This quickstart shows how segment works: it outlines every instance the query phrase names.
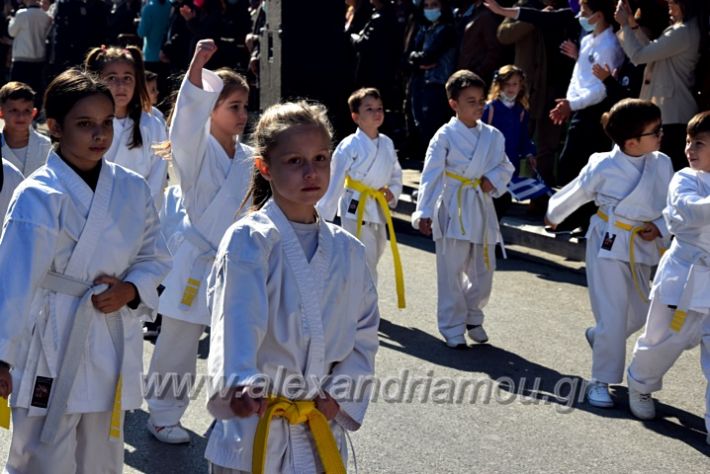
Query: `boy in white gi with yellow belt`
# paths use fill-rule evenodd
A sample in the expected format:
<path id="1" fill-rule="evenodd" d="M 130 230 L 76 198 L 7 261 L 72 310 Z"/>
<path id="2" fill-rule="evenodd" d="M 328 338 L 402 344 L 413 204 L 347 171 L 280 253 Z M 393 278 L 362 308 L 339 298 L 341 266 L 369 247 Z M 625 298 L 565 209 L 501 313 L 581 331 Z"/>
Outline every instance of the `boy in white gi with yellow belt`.
<path id="1" fill-rule="evenodd" d="M 686 153 L 690 166 L 676 173 L 671 182 L 664 216 L 670 231 L 675 237 L 671 246 L 661 260 L 651 291 L 651 301 L 645 331 L 637 341 L 633 358 L 628 370 L 629 400 L 632 413 L 640 419 L 651 419 L 655 417 L 655 406 L 650 393 L 661 389 L 663 377 L 683 351 L 701 344 L 701 362 L 706 380 L 710 380 L 710 111 L 695 116 L 688 124 Z M 706 429 L 710 432 L 710 387 L 706 393 L 706 410 L 705 419 Z M 706 440 L 710 444 L 710 433 Z"/>
<path id="2" fill-rule="evenodd" d="M 377 264 L 383 253 L 387 238 L 385 224 L 389 227 L 396 274 L 399 306 L 404 308 L 404 291 L 400 261 L 388 206 L 394 209 L 402 189 L 402 172 L 392 140 L 378 131 L 384 120 L 384 109 L 379 90 L 372 88 L 364 88 L 356 91 L 349 97 L 348 102 L 353 120 L 358 126 L 357 131 L 340 142 L 333 155 L 330 184 L 327 192 L 317 205 L 320 216 L 328 220 L 333 220 L 337 208 L 342 227 L 357 237 L 365 245 L 368 264 L 376 283 L 377 279 Z"/>
<path id="3" fill-rule="evenodd" d="M 433 235 L 436 244 L 438 293 L 437 302 L 438 327 L 450 348 L 466 348 L 465 331 L 476 342 L 484 343 L 489 339 L 482 325 L 484 317 L 482 310 L 490 297 L 495 260 L 494 245 L 501 241 L 497 218 L 492 199 L 505 193 L 514 169 L 504 152 L 504 137 L 498 130 L 480 121 L 485 103 L 485 83 L 476 75 L 464 69 L 453 74 L 446 83 L 446 90 L 451 108 L 456 112 L 456 116 L 438 130 L 432 139 L 427 150 L 416 210 L 412 216 L 412 225 L 426 235 Z"/>
<path id="4" fill-rule="evenodd" d="M 593 154 L 578 176 L 550 199 L 546 220 L 553 228 L 583 204 L 593 200 L 600 209 L 592 218 L 586 237 L 586 270 L 592 309 L 597 325 L 587 329 L 586 337 L 593 350 L 592 379 L 586 390 L 588 402 L 595 407 L 612 407 L 613 403 L 607 384 L 621 382 L 624 374 L 626 338 L 642 327 L 648 307 L 648 291 L 651 268 L 658 263 L 661 251 L 666 246 L 669 236 L 662 215 L 672 171 L 671 159 L 658 151 L 662 134 L 660 109 L 650 102 L 626 98 L 612 107 L 611 111 L 604 116 L 606 132 L 616 145 L 611 152 Z"/>

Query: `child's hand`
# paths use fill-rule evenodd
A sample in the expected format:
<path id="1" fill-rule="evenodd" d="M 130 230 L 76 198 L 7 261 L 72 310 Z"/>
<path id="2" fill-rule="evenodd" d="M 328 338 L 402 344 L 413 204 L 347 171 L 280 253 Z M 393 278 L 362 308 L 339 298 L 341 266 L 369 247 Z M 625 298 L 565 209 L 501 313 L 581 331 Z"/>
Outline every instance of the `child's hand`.
<path id="1" fill-rule="evenodd" d="M 557 227 L 557 224 L 554 223 L 550 221 L 547 215 L 544 218 L 544 224 L 552 230 L 554 231 Z"/>
<path id="2" fill-rule="evenodd" d="M 492 192 L 495 188 L 494 187 L 488 178 L 484 176 L 484 177 L 481 178 L 480 186 L 481 190 L 485 193 L 488 193 Z"/>
<path id="3" fill-rule="evenodd" d="M 607 64 L 604 65 L 604 67 L 596 63 L 592 65 L 592 71 L 595 77 L 602 81 L 606 80 L 606 79 L 612 75 L 611 67 Z"/>
<path id="4" fill-rule="evenodd" d="M 193 56 L 191 68 L 192 68 L 192 65 L 200 67 L 200 70 L 208 62 L 217 50 L 217 46 L 213 39 L 202 39 L 196 44 L 195 51 Z"/>
<path id="5" fill-rule="evenodd" d="M 378 190 L 383 193 L 385 198 L 388 203 L 392 201 L 394 198 L 394 196 L 392 192 L 386 187 L 383 187 Z"/>
<path id="6" fill-rule="evenodd" d="M 537 172 L 537 159 L 535 156 L 531 155 L 530 155 L 526 158 L 528 159 L 528 163 L 530 167 L 532 170 Z"/>
<path id="7" fill-rule="evenodd" d="M 578 58 L 578 48 L 576 44 L 569 40 L 565 40 L 560 46 L 561 53 L 567 56 L 576 61 Z"/>
<path id="8" fill-rule="evenodd" d="M 651 241 L 661 236 L 660 232 L 656 225 L 652 223 L 645 223 L 643 229 L 637 233 L 643 240 L 647 241 Z"/>
<path id="9" fill-rule="evenodd" d="M 432 233 L 432 220 L 429 218 L 422 218 L 424 219 L 420 219 L 418 226 L 421 233 L 426 236 L 430 236 Z"/>
<path id="10" fill-rule="evenodd" d="M 244 418 L 249 417 L 255 414 L 262 416 L 265 412 L 267 405 L 265 398 L 253 398 L 248 394 L 248 390 L 244 387 L 237 387 L 230 401 L 230 408 L 237 417 Z"/>
<path id="11" fill-rule="evenodd" d="M 331 397 L 328 393 L 324 391 L 324 396 L 322 397 L 316 398 L 315 403 L 316 407 L 329 421 L 335 418 L 338 413 L 340 409 L 339 405 L 336 400 Z"/>
<path id="12" fill-rule="evenodd" d="M 568 101 L 565 99 L 555 99 L 557 104 L 554 109 L 550 110 L 549 116 L 552 121 L 555 125 L 560 125 L 564 123 L 570 116 L 572 111 Z"/>
<path id="13" fill-rule="evenodd" d="M 92 302 L 95 308 L 105 314 L 113 313 L 121 308 L 128 303 L 134 300 L 137 296 L 136 290 L 133 284 L 124 282 L 114 277 L 105 275 L 95 279 L 94 284 L 105 284 L 109 286 L 107 290 L 97 295 L 92 295 Z"/>
<path id="14" fill-rule="evenodd" d="M 3 362 L 0 362 L 0 397 L 8 399 L 12 391 L 12 377 L 9 370 L 9 366 Z"/>

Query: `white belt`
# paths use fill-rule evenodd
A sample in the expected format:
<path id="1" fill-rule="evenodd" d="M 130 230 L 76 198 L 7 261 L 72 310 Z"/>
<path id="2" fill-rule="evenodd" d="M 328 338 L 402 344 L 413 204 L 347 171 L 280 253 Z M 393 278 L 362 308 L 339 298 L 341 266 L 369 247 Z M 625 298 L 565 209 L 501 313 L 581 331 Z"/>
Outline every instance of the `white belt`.
<path id="1" fill-rule="evenodd" d="M 83 356 L 91 322 L 91 316 L 94 311 L 91 297 L 106 290 L 108 285 L 97 285 L 54 272 L 49 272 L 41 284 L 43 288 L 59 293 L 81 298 L 78 309 L 74 317 L 67 342 L 64 356 L 61 361 L 55 386 L 48 407 L 40 438 L 42 443 L 50 443 L 54 441 L 62 418 L 66 412 L 68 400 L 71 393 L 81 360 Z M 121 316 L 117 315 L 107 319 L 108 328 L 114 345 L 121 359 L 120 368 L 122 364 L 123 340 L 123 332 Z"/>

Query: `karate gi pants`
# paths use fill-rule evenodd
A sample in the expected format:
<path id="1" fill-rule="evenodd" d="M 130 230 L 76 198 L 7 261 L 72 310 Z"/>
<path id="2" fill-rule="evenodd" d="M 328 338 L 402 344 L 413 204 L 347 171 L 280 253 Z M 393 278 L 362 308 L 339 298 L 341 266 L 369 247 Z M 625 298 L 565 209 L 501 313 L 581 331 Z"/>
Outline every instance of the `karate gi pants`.
<path id="1" fill-rule="evenodd" d="M 488 255 L 490 263 L 490 270 L 486 268 L 484 257 L 484 245 L 456 239 L 443 238 L 435 241 L 437 266 L 437 313 L 439 332 L 447 339 L 463 335 L 466 330 L 466 325 L 482 325 L 484 320 L 483 308 L 487 304 L 492 289 L 493 271 L 495 267 L 495 245 L 488 244 Z"/>
<path id="2" fill-rule="evenodd" d="M 592 378 L 598 381 L 611 384 L 622 382 L 625 363 L 626 339 L 644 326 L 649 302 L 641 298 L 634 284 L 629 263 L 617 260 L 597 257 L 602 238 L 599 232 L 593 232 L 588 239 L 586 250 L 586 272 L 592 309 L 596 324 L 593 331 L 594 335 L 592 373 Z M 636 270 L 641 291 L 648 295 L 651 266 L 636 263 Z"/>
<path id="3" fill-rule="evenodd" d="M 62 416 L 55 441 L 48 443 L 39 442 L 45 416 L 29 417 L 27 408 L 13 408 L 12 413 L 12 439 L 5 471 L 10 474 L 75 473 L 80 474 L 119 474 L 123 472 L 124 448 L 122 430 L 120 440 L 109 440 L 109 434 L 111 419 L 111 412 L 69 414 Z"/>
<path id="4" fill-rule="evenodd" d="M 146 397 L 150 413 L 150 421 L 156 426 L 170 426 L 178 423 L 188 407 L 190 394 L 189 390 L 194 384 L 186 384 L 187 376 L 195 383 L 196 362 L 199 340 L 206 326 L 176 319 L 164 315 L 161 329 L 151 361 L 148 379 L 148 386 L 149 392 Z M 163 377 L 168 377 L 172 379 L 170 383 L 164 384 Z M 163 390 L 158 393 L 159 386 Z"/>
<path id="5" fill-rule="evenodd" d="M 213 463 L 209 463 L 209 474 L 248 474 L 248 471 L 243 471 L 229 468 L 217 465 Z"/>
<path id="6" fill-rule="evenodd" d="M 651 393 L 661 389 L 663 376 L 671 368 L 682 352 L 701 344 L 701 366 L 708 384 L 706 388 L 706 408 L 705 421 L 706 427 L 710 432 L 710 312 L 702 313 L 689 310 L 684 324 L 679 332 L 674 331 L 669 327 L 675 310 L 663 304 L 659 301 L 653 300 L 651 304 L 645 330 L 636 343 L 633 358 L 628 370 L 627 376 L 628 386 L 644 393 Z"/>
<path id="7" fill-rule="evenodd" d="M 367 263 L 372 275 L 375 285 L 377 285 L 378 276 L 377 269 L 377 265 L 384 252 L 385 247 L 387 243 L 387 232 L 385 224 L 369 223 L 364 223 L 361 227 L 361 231 L 359 239 L 365 247 Z M 342 227 L 347 231 L 355 236 L 357 229 L 357 221 L 352 219 L 345 218 L 341 218 Z"/>

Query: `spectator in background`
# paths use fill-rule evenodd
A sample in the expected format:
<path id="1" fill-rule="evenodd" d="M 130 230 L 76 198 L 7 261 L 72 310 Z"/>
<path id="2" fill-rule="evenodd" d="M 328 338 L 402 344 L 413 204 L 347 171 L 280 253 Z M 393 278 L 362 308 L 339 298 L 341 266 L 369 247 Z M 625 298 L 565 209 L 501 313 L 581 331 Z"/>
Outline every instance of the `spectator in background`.
<path id="1" fill-rule="evenodd" d="M 466 25 L 459 43 L 458 62 L 457 69 L 468 69 L 481 77 L 488 85 L 492 81 L 493 74 L 503 60 L 503 49 L 497 38 L 497 30 L 500 20 L 493 12 L 483 7 L 483 0 L 473 0 L 474 9 L 470 20 Z"/>
<path id="2" fill-rule="evenodd" d="M 187 21 L 183 16 L 179 10 L 184 6 L 190 9 L 191 0 L 170 0 L 172 7 L 168 30 L 166 34 L 165 42 L 161 48 L 160 57 L 161 62 L 168 64 L 169 74 L 171 78 L 184 72 L 187 68 L 191 55 L 189 48 L 192 36 L 187 26 Z M 170 90 L 178 89 L 179 83 L 179 79 L 175 84 L 171 84 Z"/>
<path id="3" fill-rule="evenodd" d="M 137 34 L 143 38 L 143 46 L 142 50 L 144 58 L 145 69 L 156 73 L 156 83 L 157 89 L 165 94 L 168 88 L 166 80 L 167 71 L 165 63 L 160 61 L 160 54 L 161 48 L 165 40 L 170 21 L 171 6 L 168 0 L 148 0 L 141 12 L 140 19 L 137 30 Z"/>
<path id="4" fill-rule="evenodd" d="M 393 99 L 398 96 L 396 78 L 399 61 L 402 51 L 402 33 L 390 0 L 370 0 L 373 10 L 370 19 L 359 33 L 351 33 L 351 41 L 356 53 L 355 85 L 357 88 L 372 87 L 379 90 L 386 108 L 391 108 Z"/>
<path id="5" fill-rule="evenodd" d="M 109 15 L 108 4 L 101 0 L 56 0 L 55 5 L 54 23 L 50 37 L 50 75 L 57 75 L 67 69 L 82 64 L 89 49 L 107 42 L 107 23 Z"/>
<path id="6" fill-rule="evenodd" d="M 0 83 L 4 84 L 5 82 L 9 81 L 9 67 L 11 59 L 11 51 L 12 39 L 8 32 L 8 26 L 10 18 L 10 15 L 13 9 L 11 0 L 5 0 L 3 3 L 2 17 L 0 17 Z"/>
<path id="7" fill-rule="evenodd" d="M 452 12 L 448 0 L 423 0 L 419 10 L 421 20 L 407 54 L 407 59 L 412 72 L 408 91 L 414 125 L 417 130 L 419 143 L 417 155 L 423 157 L 427 145 L 434 134 L 451 116 L 445 89 L 446 80 L 454 72 L 456 48 L 456 39 L 452 16 Z"/>
<path id="8" fill-rule="evenodd" d="M 8 27 L 8 34 L 13 37 L 12 50 L 12 63 L 10 77 L 12 81 L 22 82 L 29 85 L 36 93 L 34 107 L 41 107 L 44 88 L 43 80 L 46 57 L 46 40 L 53 19 L 41 8 L 38 0 L 25 0 L 26 7 L 19 9 L 9 22 Z"/>
<path id="9" fill-rule="evenodd" d="M 249 0 L 226 0 L 225 5 L 225 11 L 221 23 L 221 28 L 218 37 L 215 39 L 217 43 L 218 49 L 215 55 L 215 63 L 217 63 L 241 72 L 246 72 L 249 61 L 249 55 L 245 43 L 246 36 L 251 30 L 252 23 L 249 8 Z"/>
<path id="10" fill-rule="evenodd" d="M 560 53 L 560 45 L 566 41 L 578 38 L 580 27 L 573 11 L 566 7 L 567 0 L 549 0 L 545 2 L 545 11 L 539 10 L 543 5 L 534 1 L 520 1 L 515 8 L 503 9 L 495 2 L 485 2 L 492 11 L 507 18 L 498 27 L 498 38 L 505 44 L 515 43 L 515 63 L 532 76 L 529 79 L 532 135 L 538 148 L 537 169 L 544 181 L 549 185 L 555 185 L 555 159 L 559 150 L 563 130 L 561 126 L 550 120 L 548 116 L 549 111 L 554 108 L 556 99 L 566 94 L 575 62 L 569 57 Z M 535 47 L 535 31 L 541 34 L 544 50 Z"/>
<path id="11" fill-rule="evenodd" d="M 358 33 L 363 29 L 370 19 L 372 7 L 369 0 L 345 0 L 347 7 L 345 19 L 345 33 L 348 34 Z"/>
<path id="12" fill-rule="evenodd" d="M 134 38 L 136 34 L 136 22 L 141 10 L 141 0 L 119 0 L 114 3 L 108 20 L 109 36 L 109 44 L 119 44 L 119 36 L 124 35 L 132 35 Z"/>
<path id="13" fill-rule="evenodd" d="M 214 37 L 215 33 L 221 31 L 221 26 L 222 18 L 225 12 L 225 5 L 223 0 L 193 0 L 191 5 L 184 5 L 180 7 L 180 13 L 187 22 L 187 27 L 191 35 L 188 51 L 194 51 L 196 45 L 199 40 Z M 216 57 L 206 66 L 211 69 L 218 69 L 222 64 L 217 64 Z"/>
<path id="14" fill-rule="evenodd" d="M 700 55 L 700 31 L 696 14 L 696 4 L 694 0 L 668 0 L 668 13 L 672 23 L 659 38 L 650 41 L 637 22 L 627 1 L 622 0 L 616 9 L 615 18 L 622 27 L 618 37 L 625 52 L 634 64 L 646 64 L 640 98 L 650 100 L 660 107 L 662 113 L 663 131 L 661 151 L 670 156 L 676 171 L 687 166 L 684 152 L 686 125 L 697 111 L 697 104 L 692 92 L 695 75 L 695 68 Z"/>

